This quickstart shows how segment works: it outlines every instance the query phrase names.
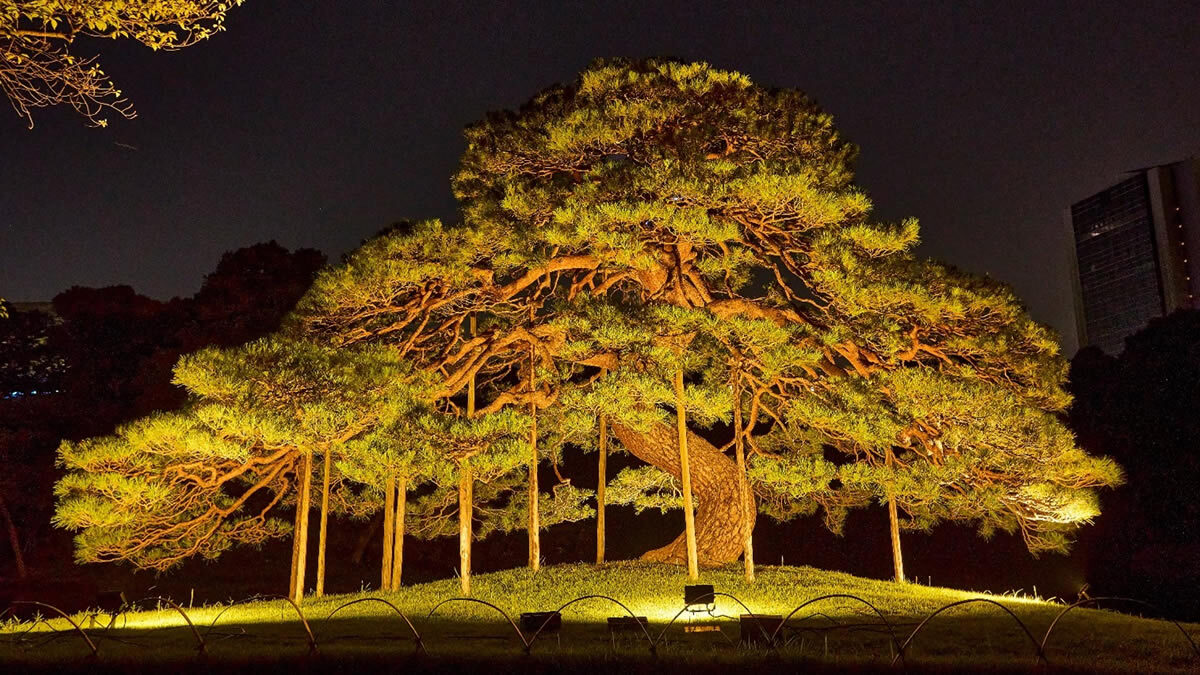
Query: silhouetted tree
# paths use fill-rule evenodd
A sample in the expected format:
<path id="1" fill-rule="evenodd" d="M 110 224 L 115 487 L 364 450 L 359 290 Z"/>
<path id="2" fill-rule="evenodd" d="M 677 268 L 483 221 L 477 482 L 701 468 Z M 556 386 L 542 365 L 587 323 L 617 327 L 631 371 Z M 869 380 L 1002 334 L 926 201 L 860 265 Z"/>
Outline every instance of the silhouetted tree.
<path id="1" fill-rule="evenodd" d="M 1069 417 L 1082 445 L 1093 452 L 1109 455 L 1121 463 L 1127 473 L 1127 484 L 1106 499 L 1106 517 L 1091 537 L 1088 579 L 1094 594 L 1124 595 L 1146 599 L 1192 619 L 1200 600 L 1195 581 L 1200 575 L 1200 501 L 1195 498 L 1200 459 L 1197 444 L 1200 433 L 1200 311 L 1184 310 L 1151 322 L 1145 329 L 1127 339 L 1125 351 L 1115 358 L 1091 346 L 1078 352 L 1072 362 L 1070 387 L 1076 399 Z"/>
<path id="2" fill-rule="evenodd" d="M 172 368 L 180 355 L 211 344 L 234 345 L 271 333 L 303 293 L 324 261 L 322 254 L 309 248 L 290 252 L 273 242 L 226 253 L 197 296 L 162 302 L 139 295 L 126 285 L 97 289 L 75 287 L 58 295 L 49 307 L 10 312 L 13 318 L 0 322 L 0 377 L 8 397 L 0 396 L 0 453 L 8 465 L 22 467 L 0 478 L 0 490 L 20 497 L 7 499 L 26 553 L 52 535 L 45 527 L 52 513 L 51 486 L 58 474 L 53 465 L 55 450 L 61 441 L 111 433 L 118 424 L 157 411 L 176 409 L 185 401 L 185 390 L 172 384 Z M 27 566 L 37 565 L 30 555 Z"/>

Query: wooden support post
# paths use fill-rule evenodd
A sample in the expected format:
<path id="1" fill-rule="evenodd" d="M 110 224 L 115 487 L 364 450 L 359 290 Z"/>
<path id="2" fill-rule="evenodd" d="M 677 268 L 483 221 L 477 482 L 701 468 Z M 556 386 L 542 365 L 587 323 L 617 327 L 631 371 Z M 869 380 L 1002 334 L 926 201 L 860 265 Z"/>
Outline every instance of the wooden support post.
<path id="1" fill-rule="evenodd" d="M 535 403 L 531 402 L 529 407 L 531 418 L 529 471 L 528 482 L 528 566 L 535 574 L 540 568 L 540 525 L 538 468 L 539 464 L 538 449 L 537 411 Z M 535 371 L 536 367 L 536 349 L 531 345 L 529 357 L 530 375 L 529 383 L 530 393 L 534 392 L 536 387 Z M 531 305 L 530 310 L 531 325 L 534 317 L 534 310 Z"/>
<path id="2" fill-rule="evenodd" d="M 461 589 L 464 596 L 470 596 L 472 520 L 473 506 L 473 472 L 467 459 L 460 466 L 460 475 L 458 496 L 459 502 L 459 541 Z"/>
<path id="3" fill-rule="evenodd" d="M 392 558 L 394 546 L 395 479 L 390 468 L 384 480 L 384 503 L 383 507 L 384 519 L 382 534 L 381 579 L 380 589 L 386 591 L 391 589 Z"/>
<path id="4" fill-rule="evenodd" d="M 407 491 L 407 476 L 399 475 L 396 481 L 395 512 L 393 518 L 394 533 L 393 538 L 393 545 L 392 564 L 389 590 L 398 591 L 401 585 L 403 557 L 403 549 L 405 530 L 405 522 Z"/>
<path id="5" fill-rule="evenodd" d="M 886 495 L 888 508 L 895 581 L 900 582 L 905 582 L 897 509 L 894 492 L 891 486 L 890 476 Z M 889 469 L 894 468 L 893 452 L 889 449 L 886 456 L 886 463 Z"/>
<path id="6" fill-rule="evenodd" d="M 599 417 L 599 441 L 598 480 L 596 496 L 597 504 L 597 529 L 596 533 L 597 543 L 596 564 L 605 563 L 605 549 L 606 525 L 605 521 L 607 472 L 607 426 L 605 417 L 602 413 Z"/>
<path id="7" fill-rule="evenodd" d="M 734 418 L 735 454 L 739 477 L 739 495 L 744 509 L 750 509 L 749 486 L 744 448 L 744 437 L 741 404 L 740 378 L 734 377 Z M 747 531 L 744 538 L 743 549 L 744 569 L 745 579 L 749 582 L 753 582 L 755 577 L 753 553 L 753 525 L 756 514 L 748 512 L 747 516 L 751 526 Z"/>
<path id="8" fill-rule="evenodd" d="M 307 550 L 307 539 L 309 524 L 309 512 L 311 508 L 311 493 L 312 457 L 311 453 L 304 453 L 301 463 L 300 490 L 298 505 L 300 512 L 298 520 L 299 529 L 296 541 L 295 577 L 291 595 L 292 599 L 298 603 L 303 599 L 305 583 Z"/>
<path id="9" fill-rule="evenodd" d="M 326 448 L 324 460 L 321 508 L 319 531 L 317 573 L 317 580 L 315 593 L 316 597 L 323 597 L 324 592 L 326 569 L 326 557 L 329 501 L 331 485 L 331 468 L 332 448 Z"/>
<path id="10" fill-rule="evenodd" d="M 459 531 L 460 573 L 461 589 L 464 596 L 470 596 L 470 591 L 473 502 L 473 473 L 468 459 L 463 460 L 460 465 L 459 491 Z M 476 399 L 476 380 L 473 374 L 468 383 L 467 418 L 473 418 L 475 413 Z M 469 319 L 470 333 L 473 338 L 476 333 L 476 318 L 473 313 Z"/>
<path id="11" fill-rule="evenodd" d="M 675 371 L 674 384 L 676 401 L 678 441 L 685 516 L 685 529 L 688 571 L 689 579 L 698 580 L 698 559 L 690 469 L 688 457 L 685 394 L 682 368 Z"/>

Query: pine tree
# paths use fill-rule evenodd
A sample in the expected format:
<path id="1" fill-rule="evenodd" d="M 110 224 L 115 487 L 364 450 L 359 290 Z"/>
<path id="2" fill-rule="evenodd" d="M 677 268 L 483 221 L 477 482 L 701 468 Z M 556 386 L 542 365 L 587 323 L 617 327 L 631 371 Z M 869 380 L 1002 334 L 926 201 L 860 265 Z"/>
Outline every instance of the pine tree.
<path id="1" fill-rule="evenodd" d="M 467 130 L 468 147 L 453 182 L 466 222 L 450 228 L 433 221 L 368 242 L 343 265 L 322 276 L 299 308 L 293 325 L 303 333 L 343 344 L 384 343 L 425 371 L 441 375 L 429 404 L 448 414 L 460 414 L 462 390 L 480 381 L 481 416 L 519 405 L 540 413 L 561 405 L 576 391 L 622 388 L 628 397 L 602 410 L 615 438 L 632 454 L 682 479 L 684 439 L 697 498 L 695 540 L 700 565 L 721 565 L 744 553 L 756 510 L 737 463 L 689 429 L 673 430 L 665 411 L 681 407 L 670 387 L 679 367 L 700 396 L 686 395 L 684 425 L 731 419 L 731 364 L 747 400 L 742 440 L 755 491 L 778 517 L 824 506 L 828 524 L 837 527 L 847 508 L 886 498 L 888 488 L 915 525 L 950 518 L 1021 530 L 1032 550 L 1059 547 L 1062 534 L 1092 516 L 1090 488 L 1116 481 L 1116 468 L 1078 452 L 1056 416 L 1069 401 L 1061 389 L 1064 367 L 1053 334 L 1029 319 L 1007 287 L 914 257 L 917 222 L 872 223 L 869 200 L 851 182 L 855 148 L 840 138 L 829 116 L 797 91 L 761 89 L 740 74 L 672 61 L 600 61 L 569 86 L 551 87 L 514 113 L 497 113 Z M 647 558 L 686 562 L 687 533 Z M 546 377 L 530 388 L 521 373 L 531 351 Z M 827 446 L 845 455 L 844 469 L 824 461 L 818 451 Z M 947 483 L 948 465 L 972 467 Z M 463 331 L 467 317 L 479 317 L 478 333 Z M 976 410 L 987 397 L 1008 405 Z M 903 490 L 889 476 L 913 476 Z M 693 398 L 705 409 L 692 416 Z"/>
<path id="2" fill-rule="evenodd" d="M 384 587 L 398 586 L 402 537 L 459 534 L 464 594 L 469 592 L 471 543 L 491 531 L 527 530 L 533 566 L 538 528 L 590 515 L 586 493 L 561 482 L 548 497 L 535 487 L 539 464 L 564 452 L 596 446 L 596 419 L 625 450 L 651 466 L 619 474 L 606 489 L 605 502 L 685 509 L 684 533 L 643 558 L 700 568 L 725 564 L 744 554 L 748 579 L 753 573 L 751 539 L 758 508 L 780 520 L 823 510 L 827 526 L 839 530 L 848 509 L 883 501 L 918 529 L 945 520 L 976 522 L 985 536 L 998 528 L 1022 533 L 1031 551 L 1062 550 L 1074 529 L 1097 514 L 1094 489 L 1121 480 L 1115 464 L 1083 454 L 1063 424 L 1065 365 L 1052 332 L 1031 320 L 1009 288 L 915 256 L 919 225 L 875 223 L 868 198 L 852 184 L 855 148 L 840 137 L 829 116 L 799 92 L 758 87 L 742 75 L 697 63 L 598 61 L 571 84 L 548 89 L 515 112 L 497 113 L 467 130 L 468 148 L 452 181 L 465 221 L 450 227 L 431 220 L 383 233 L 319 276 L 275 343 L 183 361 L 179 378 L 196 397 L 197 433 L 241 441 L 243 457 L 204 456 L 197 467 L 278 472 L 265 483 L 277 494 L 301 462 L 333 454 L 338 472 L 365 485 L 386 509 Z M 73 474 L 63 494 L 108 503 L 93 479 Z M 696 429 L 732 423 L 734 437 L 721 449 Z M 222 484 L 193 496 L 196 507 L 228 504 Z M 64 522 L 94 536 L 70 498 L 60 510 Z M 431 486 L 410 504 L 396 482 Z M 63 454 L 81 467 L 91 466 L 91 447 Z M 251 540 L 267 526 L 257 523 L 238 535 Z M 206 522 L 231 520 L 223 507 Z M 276 446 L 291 452 L 272 465 Z M 188 554 L 179 542 L 169 555 Z"/>

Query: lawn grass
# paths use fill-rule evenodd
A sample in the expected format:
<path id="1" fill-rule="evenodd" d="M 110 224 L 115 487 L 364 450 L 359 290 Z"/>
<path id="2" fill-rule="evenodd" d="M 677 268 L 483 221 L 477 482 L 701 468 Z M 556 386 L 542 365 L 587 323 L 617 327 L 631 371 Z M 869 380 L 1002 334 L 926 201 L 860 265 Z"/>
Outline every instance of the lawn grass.
<path id="1" fill-rule="evenodd" d="M 587 594 L 608 595 L 649 620 L 650 637 L 661 640 L 654 655 L 644 635 L 632 635 L 612 645 L 605 618 L 627 614 L 620 606 L 603 599 L 584 600 L 564 609 L 561 635 L 540 635 L 529 651 L 501 613 L 480 603 L 461 601 L 437 604 L 460 593 L 456 578 L 407 587 L 396 593 L 371 592 L 306 599 L 301 606 L 318 647 L 310 653 L 308 636 L 293 606 L 281 599 L 185 610 L 206 645 L 204 656 L 197 655 L 197 640 L 178 611 L 168 607 L 124 614 L 109 629 L 107 617 L 74 616 L 98 647 L 96 658 L 63 618 L 0 626 L 0 662 L 50 670 L 84 665 L 89 671 L 171 665 L 175 670 L 242 667 L 261 672 L 278 666 L 291 672 L 330 669 L 348 672 L 381 663 L 414 671 L 583 670 L 624 673 L 681 670 L 696 672 L 750 668 L 762 672 L 834 669 L 875 670 L 889 665 L 895 648 L 879 617 L 866 605 L 845 597 L 823 600 L 795 614 L 783 633 L 787 643 L 775 649 L 740 646 L 737 616 L 748 612 L 730 597 L 716 597 L 715 618 L 685 613 L 668 627 L 681 608 L 686 575 L 677 567 L 623 561 L 601 566 L 577 564 L 548 567 L 535 575 L 522 568 L 473 577 L 473 598 L 494 604 L 516 620 L 522 611 L 549 611 Z M 868 579 L 810 568 L 762 566 L 754 583 L 744 581 L 739 567 L 704 571 L 700 581 L 738 598 L 752 613 L 785 615 L 807 600 L 830 594 L 853 594 L 880 609 L 902 644 L 920 621 L 946 604 L 986 597 L 1009 609 L 1027 625 L 1034 641 L 1000 608 L 984 602 L 954 607 L 930 621 L 904 653 L 909 670 L 1030 670 L 1045 631 L 1065 604 Z M 1055 669 L 1120 672 L 1197 672 L 1200 660 L 1173 623 L 1092 609 L 1074 609 L 1059 622 L 1045 653 Z M 374 600 L 338 607 L 367 597 L 385 599 L 405 614 L 421 634 L 424 652 L 419 654 L 411 630 L 389 605 Z M 698 623 L 718 624 L 720 632 L 687 633 L 683 626 Z M 1200 625 L 1184 624 L 1193 639 L 1200 639 Z"/>

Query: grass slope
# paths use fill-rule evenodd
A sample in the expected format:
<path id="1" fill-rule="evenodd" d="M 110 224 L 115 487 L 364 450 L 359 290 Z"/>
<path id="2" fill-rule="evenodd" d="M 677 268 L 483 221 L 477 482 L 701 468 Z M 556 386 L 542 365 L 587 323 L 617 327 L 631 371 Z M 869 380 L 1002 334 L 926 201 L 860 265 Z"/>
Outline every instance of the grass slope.
<path id="1" fill-rule="evenodd" d="M 453 601 L 428 614 L 440 601 L 460 595 L 456 578 L 408 587 L 396 593 L 367 593 L 306 599 L 302 606 L 318 645 L 315 655 L 308 654 L 308 639 L 291 605 L 280 600 L 187 609 L 187 614 L 208 646 L 198 661 L 195 637 L 178 612 L 169 608 L 125 614 L 109 629 L 84 615 L 75 616 L 98 646 L 99 655 L 85 664 L 90 672 L 108 665 L 113 671 L 152 664 L 203 670 L 212 666 L 285 667 L 289 670 L 354 670 L 365 664 L 385 663 L 411 670 L 560 670 L 582 668 L 611 672 L 712 671 L 747 666 L 759 671 L 836 668 L 875 670 L 889 664 L 893 648 L 879 618 L 865 605 L 846 598 L 825 599 L 795 614 L 784 633 L 788 643 L 776 650 L 739 648 L 736 616 L 747 612 L 731 598 L 717 597 L 715 619 L 685 615 L 668 627 L 681 608 L 686 575 L 676 567 L 627 562 L 598 566 L 577 564 L 548 567 L 535 576 L 523 568 L 473 577 L 473 598 L 493 603 L 515 619 L 521 612 L 553 610 L 584 594 L 609 595 L 650 620 L 650 635 L 665 638 L 653 657 L 643 636 L 611 644 L 604 619 L 626 612 L 604 599 L 583 600 L 565 609 L 561 637 L 541 636 L 527 655 L 511 626 L 496 610 L 475 602 Z M 763 567 L 752 585 L 744 581 L 739 568 L 705 571 L 700 581 L 736 597 L 754 613 L 786 615 L 803 602 L 827 594 L 853 594 L 879 607 L 902 643 L 922 619 L 946 604 L 974 598 L 988 597 L 1014 612 L 1039 642 L 1064 604 L 873 580 L 804 567 Z M 1196 672 L 1200 661 L 1174 624 L 1106 611 L 1075 609 L 1060 621 L 1045 651 L 1055 669 L 1126 672 Z M 931 621 L 905 652 L 908 669 L 1030 669 L 1037 648 L 1015 621 L 994 604 L 972 603 L 948 610 Z M 0 662 L 55 669 L 82 664 L 89 650 L 63 619 L 0 626 Z M 410 630 L 390 607 L 375 601 L 359 602 L 330 614 L 346 603 L 368 597 L 384 598 L 404 613 L 420 631 L 427 654 L 417 655 Z M 697 621 L 721 625 L 721 632 L 687 633 L 683 626 Z M 1183 626 L 1196 639 L 1200 625 Z"/>

